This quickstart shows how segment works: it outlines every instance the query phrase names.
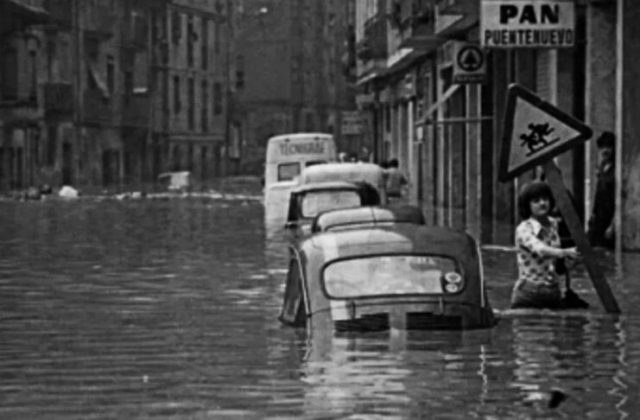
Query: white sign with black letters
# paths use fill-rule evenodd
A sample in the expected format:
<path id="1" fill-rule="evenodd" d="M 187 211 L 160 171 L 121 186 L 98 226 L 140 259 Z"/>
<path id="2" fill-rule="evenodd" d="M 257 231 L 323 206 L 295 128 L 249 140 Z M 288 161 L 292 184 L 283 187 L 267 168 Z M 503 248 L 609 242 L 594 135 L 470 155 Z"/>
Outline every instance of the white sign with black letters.
<path id="1" fill-rule="evenodd" d="M 563 48 L 575 46 L 575 7 L 574 0 L 482 0 L 481 9 L 480 37 L 482 46 L 492 48 Z"/>

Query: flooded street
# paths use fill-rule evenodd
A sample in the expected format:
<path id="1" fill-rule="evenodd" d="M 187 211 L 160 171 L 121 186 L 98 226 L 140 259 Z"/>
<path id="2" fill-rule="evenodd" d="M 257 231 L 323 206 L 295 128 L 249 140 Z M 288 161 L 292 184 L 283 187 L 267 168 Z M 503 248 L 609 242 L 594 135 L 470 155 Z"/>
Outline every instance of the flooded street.
<path id="1" fill-rule="evenodd" d="M 640 411 L 640 256 L 630 254 L 619 258 L 606 257 L 606 272 L 624 315 L 618 318 L 605 315 L 585 274 L 575 280 L 575 289 L 593 305 L 586 314 L 505 315 L 493 331 L 418 333 L 393 332 L 353 338 L 306 337 L 305 333 L 281 326 L 277 318 L 281 301 L 287 253 L 282 237 L 275 228 L 265 227 L 262 203 L 254 200 L 199 199 L 103 201 L 0 202 L 0 419 L 419 419 L 635 419 Z M 485 272 L 493 308 L 505 309 L 516 272 L 514 253 L 492 250 L 485 253 Z M 550 410 L 540 398 L 555 386 L 570 396 L 558 409 Z"/>

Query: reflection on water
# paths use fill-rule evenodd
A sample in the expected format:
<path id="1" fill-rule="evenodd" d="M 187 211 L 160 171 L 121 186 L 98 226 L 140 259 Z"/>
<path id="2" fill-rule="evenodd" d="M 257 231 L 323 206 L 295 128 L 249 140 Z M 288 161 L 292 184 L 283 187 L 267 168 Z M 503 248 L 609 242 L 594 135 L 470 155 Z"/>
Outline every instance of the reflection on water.
<path id="1" fill-rule="evenodd" d="M 278 419 L 411 419 L 555 419 L 559 418 L 634 419 L 640 411 L 640 288 L 633 275 L 640 270 L 638 257 L 624 255 L 617 265 L 612 256 L 605 257 L 605 269 L 625 314 L 618 318 L 604 315 L 584 272 L 575 275 L 575 288 L 592 303 L 592 310 L 582 314 L 505 315 L 496 328 L 489 331 L 455 332 L 393 332 L 337 337 L 319 330 L 310 334 L 280 326 L 277 320 L 288 256 L 281 223 L 265 224 L 262 206 L 257 202 L 197 200 L 172 201 L 0 203 L 0 419 Z M 514 254 L 501 251 L 485 252 L 486 275 L 493 307 L 506 308 L 516 270 Z M 555 386 L 570 396 L 557 410 L 549 410 L 542 399 Z"/>

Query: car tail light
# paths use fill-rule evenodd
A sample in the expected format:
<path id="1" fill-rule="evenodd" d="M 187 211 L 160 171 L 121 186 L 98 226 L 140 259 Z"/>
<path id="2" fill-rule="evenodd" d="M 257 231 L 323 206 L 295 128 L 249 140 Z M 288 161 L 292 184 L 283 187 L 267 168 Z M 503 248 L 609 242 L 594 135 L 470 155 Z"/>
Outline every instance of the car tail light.
<path id="1" fill-rule="evenodd" d="M 443 284 L 444 288 L 447 293 L 457 293 L 462 289 L 463 281 L 462 277 L 459 273 L 455 272 L 448 272 L 443 276 L 444 280 Z"/>

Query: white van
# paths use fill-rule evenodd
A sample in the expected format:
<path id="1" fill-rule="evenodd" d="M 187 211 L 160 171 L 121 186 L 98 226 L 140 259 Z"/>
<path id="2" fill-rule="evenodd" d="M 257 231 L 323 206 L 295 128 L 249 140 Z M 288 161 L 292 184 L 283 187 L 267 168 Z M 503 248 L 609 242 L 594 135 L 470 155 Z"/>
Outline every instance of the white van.
<path id="1" fill-rule="evenodd" d="M 267 219 L 280 218 L 285 218 L 288 207 L 290 191 L 297 183 L 297 179 L 304 168 L 317 164 L 337 161 L 335 140 L 332 135 L 321 133 L 296 133 L 276 136 L 269 139 L 267 147 L 264 182 L 265 200 L 265 214 Z"/>

